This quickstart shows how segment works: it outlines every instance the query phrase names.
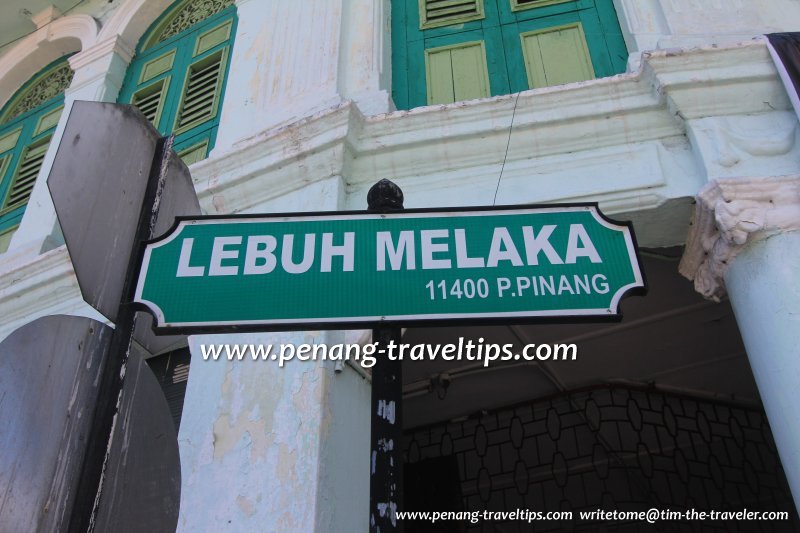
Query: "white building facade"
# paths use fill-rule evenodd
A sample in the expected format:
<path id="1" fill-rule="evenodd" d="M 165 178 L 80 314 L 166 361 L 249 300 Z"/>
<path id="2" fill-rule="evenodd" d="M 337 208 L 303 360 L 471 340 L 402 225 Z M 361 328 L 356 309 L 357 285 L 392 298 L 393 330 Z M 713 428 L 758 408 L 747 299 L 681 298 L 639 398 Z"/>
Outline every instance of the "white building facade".
<path id="1" fill-rule="evenodd" d="M 65 58 L 72 73 L 62 88 L 64 112 L 47 129 L 38 126 L 29 146 L 7 149 L 23 164 L 32 146 L 45 146 L 27 196 L 2 231 L 4 251 L 0 256 L 0 338 L 39 316 L 68 313 L 104 319 L 82 301 L 45 182 L 73 101 L 134 102 L 158 101 L 148 118 L 166 121 L 162 133 L 177 133 L 176 145 L 188 163 L 202 207 L 207 214 L 365 210 L 367 189 L 383 177 L 402 187 L 406 207 L 448 207 L 595 201 L 610 218 L 633 221 L 639 247 L 652 253 L 653 274 L 644 265 L 657 311 L 632 311 L 621 324 L 552 335 L 552 341 L 577 335 L 590 347 L 601 331 L 626 336 L 625 325 L 677 319 L 653 344 L 677 338 L 669 353 L 691 352 L 691 359 L 654 371 L 665 357 L 644 357 L 645 368 L 626 358 L 615 371 L 614 344 L 596 350 L 590 367 L 557 368 L 547 384 L 507 382 L 513 391 L 498 401 L 443 408 L 440 415 L 418 415 L 427 408 L 408 404 L 413 428 L 460 419 L 470 411 L 499 409 L 554 394 L 554 382 L 565 392 L 618 380 L 703 392 L 728 402 L 748 397 L 765 410 L 794 502 L 800 502 L 800 444 L 798 328 L 800 322 L 800 141 L 797 119 L 762 34 L 795 30 L 800 23 L 800 4 L 791 0 L 613 0 L 599 18 L 613 17 L 627 55 L 607 74 L 596 65 L 584 81 L 540 87 L 528 69 L 529 88 L 519 88 L 509 66 L 506 92 L 496 89 L 489 43 L 487 86 L 459 97 L 454 65 L 452 103 L 437 103 L 432 69 L 438 53 L 470 50 L 434 24 L 430 50 L 416 68 L 400 55 L 417 50 L 411 44 L 401 52 L 400 30 L 426 22 L 397 22 L 399 9 L 388 0 L 199 0 L 174 4 L 171 0 L 89 0 L 66 12 L 44 4 L 18 39 L 0 49 L 0 107 L 6 111 L 42 71 Z M 309 331 L 188 336 L 191 361 L 179 432 L 182 472 L 180 531 L 365 531 L 368 525 L 370 381 L 358 366 L 292 361 L 283 366 L 259 361 L 202 361 L 201 344 L 365 342 L 367 332 Z M 210 122 L 192 117 L 187 93 L 209 65 L 217 71 Z M 526 55 L 547 50 L 546 32 L 516 18 Z M 414 67 L 428 75 L 426 102 L 401 95 L 415 80 Z M 704 358 L 705 344 L 724 345 L 729 334 L 742 338 L 730 354 Z M 195 32 L 189 59 L 164 27 L 174 23 L 178 32 Z M 184 78 L 170 116 L 167 92 L 181 64 Z M 565 3 L 547 2 L 565 36 L 569 32 Z M 16 142 L 13 117 L 0 125 L 0 144 Z M 487 20 L 501 0 L 487 0 L 474 24 Z M 710 325 L 715 312 L 729 325 L 720 338 Z M 681 300 L 671 312 L 670 289 L 683 282 Z M 416 330 L 408 338 L 430 343 L 439 335 Z M 588 62 L 594 61 L 589 23 L 580 20 L 590 50 Z M 620 354 L 626 350 L 636 337 L 616 337 Z M 173 15 L 192 3 L 197 7 L 176 23 Z M 666 261 L 655 256 L 683 246 Z M 478 33 L 463 42 L 484 42 Z"/>

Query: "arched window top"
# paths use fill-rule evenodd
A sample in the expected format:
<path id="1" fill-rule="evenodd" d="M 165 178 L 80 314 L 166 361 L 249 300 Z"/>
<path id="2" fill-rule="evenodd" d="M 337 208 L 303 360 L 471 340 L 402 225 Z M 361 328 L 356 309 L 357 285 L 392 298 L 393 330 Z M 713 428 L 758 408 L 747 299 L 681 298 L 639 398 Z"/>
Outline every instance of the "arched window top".
<path id="1" fill-rule="evenodd" d="M 65 57 L 56 61 L 32 79 L 9 101 L 0 117 L 0 126 L 1 126 L 55 98 L 61 96 L 71 83 L 74 74 Z"/>
<path id="2" fill-rule="evenodd" d="M 233 0 L 186 0 L 179 3 L 166 13 L 163 20 L 154 27 L 149 34 L 142 40 L 141 51 L 146 50 L 182 32 L 235 4 Z"/>
<path id="3" fill-rule="evenodd" d="M 129 67 L 119 95 L 119 102 L 129 103 L 137 107 L 162 135 L 175 134 L 174 148 L 187 164 L 204 159 L 213 148 L 219 121 L 225 85 L 237 23 L 236 9 L 233 0 L 180 0 L 165 12 L 145 34 L 139 44 L 138 51 Z"/>
<path id="4" fill-rule="evenodd" d="M 73 74 L 66 57 L 62 57 L 31 78 L 11 99 L 0 113 L 0 254 L 8 248 L 11 238 L 21 220 L 32 191 L 41 170 L 44 159 L 64 106 L 64 91 L 71 83 Z"/>

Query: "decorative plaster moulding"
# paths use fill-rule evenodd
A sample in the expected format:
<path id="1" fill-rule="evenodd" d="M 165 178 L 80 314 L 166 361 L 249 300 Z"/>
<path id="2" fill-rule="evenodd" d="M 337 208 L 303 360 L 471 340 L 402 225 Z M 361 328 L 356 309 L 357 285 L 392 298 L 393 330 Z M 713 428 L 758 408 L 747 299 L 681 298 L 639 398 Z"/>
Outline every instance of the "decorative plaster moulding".
<path id="1" fill-rule="evenodd" d="M 80 14 L 62 17 L 57 19 L 24 38 L 0 58 L 0 107 L 4 106 L 8 100 L 30 77 L 53 61 L 69 53 L 90 48 L 95 43 L 98 32 L 98 23 L 91 16 Z"/>
<path id="2" fill-rule="evenodd" d="M 800 230 L 800 175 L 759 178 L 730 178 L 713 180 L 698 194 L 694 215 L 682 260 L 679 266 L 680 273 L 694 282 L 695 289 L 708 299 L 719 302 L 726 294 L 724 278 L 730 264 L 748 244 L 782 233 Z"/>
<path id="3" fill-rule="evenodd" d="M 134 50 L 132 46 L 125 41 L 123 37 L 117 35 L 98 42 L 93 45 L 70 57 L 69 62 L 72 69 L 76 71 L 98 60 L 100 60 L 112 54 L 117 54 L 126 64 L 130 62 L 134 54 Z"/>
<path id="4" fill-rule="evenodd" d="M 342 176 L 350 190 L 358 189 L 378 176 L 390 176 L 403 181 L 500 165 L 508 144 L 507 169 L 524 164 L 526 160 L 592 151 L 686 136 L 686 120 L 719 114 L 741 115 L 773 112 L 791 108 L 763 41 L 752 41 L 733 46 L 703 48 L 679 52 L 663 50 L 645 54 L 642 69 L 636 73 L 482 99 L 364 117 L 356 105 L 344 101 L 299 120 L 242 140 L 191 167 L 203 206 L 211 213 L 216 211 L 211 198 L 224 193 L 226 212 L 242 212 L 308 184 L 333 176 Z M 237 194 L 238 185 L 250 181 L 249 194 Z M 235 127 L 235 116 L 220 128 Z M 330 158 L 326 164 L 319 159 L 324 151 Z M 620 209 L 637 209 L 635 203 Z M 511 139 L 508 132 L 514 117 Z M 643 182 L 642 190 L 653 186 Z"/>
<path id="5" fill-rule="evenodd" d="M 548 156 L 586 158 L 585 167 L 592 168 L 592 152 L 656 141 L 669 144 L 686 137 L 685 118 L 709 116 L 724 111 L 736 115 L 782 112 L 792 109 L 763 43 L 754 41 L 735 46 L 684 51 L 661 51 L 647 54 L 639 73 L 479 100 L 364 117 L 356 105 L 345 101 L 281 127 L 267 130 L 190 167 L 203 207 L 210 213 L 243 213 L 334 176 L 343 179 L 348 192 L 358 194 L 378 177 L 391 177 L 415 190 L 413 184 L 450 171 L 474 178 L 469 187 L 485 186 L 477 181 L 481 169 L 500 168 L 508 139 L 509 126 L 517 106 L 506 168 L 511 179 L 520 179 L 523 166 L 548 165 Z M 0 255 L 0 316 L 22 309 L 49 313 L 66 306 L 53 300 L 47 286 L 62 287 L 61 298 L 71 301 L 80 298 L 63 249 L 57 249 L 22 265 L 13 253 Z M 659 184 L 656 174 L 618 190 L 611 185 L 609 192 L 598 198 L 618 211 L 637 212 L 676 197 L 688 198 L 698 191 L 691 183 L 674 190 Z M 118 50 L 119 42 L 112 38 L 103 39 L 77 62 L 90 61 L 103 51 Z M 455 157 L 445 165 L 430 155 L 442 150 L 470 157 Z M 453 185 L 454 174 L 441 182 L 443 192 Z M 236 128 L 234 116 L 220 126 Z M 497 183 L 496 174 L 486 173 L 493 186 Z M 755 183 L 754 195 L 764 182 Z M 683 141 L 680 152 L 690 149 Z"/>

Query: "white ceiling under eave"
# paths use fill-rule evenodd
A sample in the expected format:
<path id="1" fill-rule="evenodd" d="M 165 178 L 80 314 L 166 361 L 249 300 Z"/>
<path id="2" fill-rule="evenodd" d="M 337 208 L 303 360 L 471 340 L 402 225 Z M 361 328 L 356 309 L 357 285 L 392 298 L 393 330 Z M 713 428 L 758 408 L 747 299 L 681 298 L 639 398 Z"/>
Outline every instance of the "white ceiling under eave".
<path id="1" fill-rule="evenodd" d="M 692 284 L 677 273 L 677 259 L 647 255 L 642 258 L 650 290 L 646 296 L 632 296 L 622 301 L 623 320 L 618 323 L 559 324 L 409 329 L 403 337 L 403 343 L 458 343 L 459 336 L 477 342 L 482 336 L 484 343 L 513 344 L 516 351 L 528 343 L 575 343 L 579 349 L 577 361 L 520 362 L 493 363 L 487 369 L 473 362 L 404 362 L 404 425 L 409 428 L 441 422 L 559 394 L 566 391 L 607 384 L 626 384 L 652 386 L 665 391 L 751 404 L 760 403 L 758 393 L 730 304 L 706 301 L 694 290 Z M 443 374 L 450 380 L 447 390 L 429 391 L 430 381 Z M 681 253 L 673 248 L 668 254 L 674 257 Z"/>

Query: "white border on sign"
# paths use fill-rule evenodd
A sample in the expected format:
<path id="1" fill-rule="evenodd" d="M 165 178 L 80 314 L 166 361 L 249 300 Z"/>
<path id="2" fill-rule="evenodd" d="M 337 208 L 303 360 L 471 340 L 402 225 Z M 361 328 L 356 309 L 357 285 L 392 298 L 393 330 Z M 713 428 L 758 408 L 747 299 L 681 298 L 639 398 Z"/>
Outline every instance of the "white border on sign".
<path id="1" fill-rule="evenodd" d="M 596 206 L 555 206 L 523 209 L 467 211 L 455 211 L 408 213 L 401 212 L 380 214 L 373 213 L 312 216 L 291 216 L 212 218 L 192 220 L 181 220 L 172 233 L 164 239 L 146 246 L 136 290 L 134 301 L 145 305 L 157 319 L 156 327 L 173 328 L 232 326 L 236 325 L 249 326 L 261 325 L 268 326 L 325 323 L 374 323 L 388 321 L 415 321 L 481 318 L 511 318 L 602 316 L 613 315 L 623 295 L 630 289 L 645 286 L 631 232 L 629 226 L 613 224 L 601 216 Z M 345 317 L 320 317 L 296 319 L 280 319 L 189 322 L 166 322 L 163 310 L 154 302 L 146 300 L 142 296 L 152 250 L 166 245 L 179 237 L 186 226 L 231 223 L 238 224 L 352 220 L 356 219 L 367 220 L 394 218 L 433 218 L 483 216 L 490 212 L 494 216 L 511 216 L 525 214 L 576 212 L 589 211 L 599 224 L 609 229 L 623 233 L 628 256 L 637 260 L 631 261 L 634 278 L 634 282 L 621 287 L 615 292 L 608 308 L 565 310 L 463 313 Z"/>

